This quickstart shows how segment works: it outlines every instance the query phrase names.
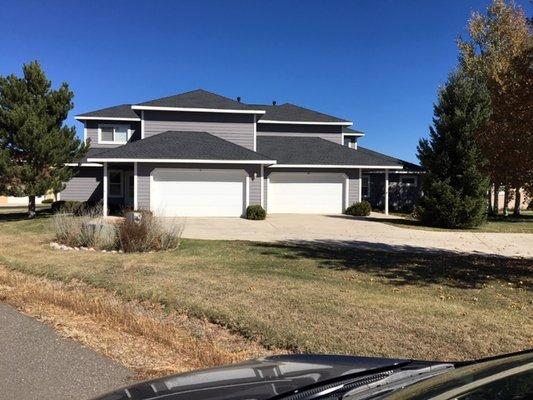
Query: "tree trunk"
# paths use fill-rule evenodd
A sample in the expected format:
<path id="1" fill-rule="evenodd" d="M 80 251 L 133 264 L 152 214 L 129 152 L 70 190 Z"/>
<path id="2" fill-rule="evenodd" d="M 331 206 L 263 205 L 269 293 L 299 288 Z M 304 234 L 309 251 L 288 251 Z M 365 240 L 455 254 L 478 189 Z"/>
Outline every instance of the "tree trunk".
<path id="1" fill-rule="evenodd" d="M 488 190 L 488 206 L 487 211 L 489 216 L 493 215 L 492 198 L 492 185 L 491 185 Z"/>
<path id="2" fill-rule="evenodd" d="M 516 216 L 520 216 L 521 214 L 521 196 L 520 187 L 517 187 L 515 191 L 515 201 L 513 214 Z"/>
<path id="3" fill-rule="evenodd" d="M 505 186 L 504 193 L 504 199 L 503 210 L 503 214 L 504 216 L 508 216 L 509 212 L 508 208 L 509 198 L 509 187 L 507 186 Z"/>
<path id="4" fill-rule="evenodd" d="M 36 210 L 35 197 L 36 196 L 33 195 L 29 196 L 28 213 L 28 218 L 31 219 L 35 218 L 36 216 Z"/>
<path id="5" fill-rule="evenodd" d="M 499 213 L 499 185 L 495 184 L 494 187 L 494 194 L 493 211 L 493 215 L 497 216 Z"/>

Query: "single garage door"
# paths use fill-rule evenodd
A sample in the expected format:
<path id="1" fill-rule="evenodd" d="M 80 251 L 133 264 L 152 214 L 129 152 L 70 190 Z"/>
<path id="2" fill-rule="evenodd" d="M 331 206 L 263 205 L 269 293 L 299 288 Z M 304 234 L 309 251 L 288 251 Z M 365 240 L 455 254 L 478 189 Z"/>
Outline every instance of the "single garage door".
<path id="1" fill-rule="evenodd" d="M 346 175 L 341 173 L 297 172 L 276 172 L 269 175 L 269 183 L 267 193 L 267 205 L 269 213 L 301 213 L 334 214 L 342 213 L 344 208 L 345 190 Z"/>
<path id="2" fill-rule="evenodd" d="M 151 194 L 151 210 L 158 215 L 163 216 L 225 216 L 238 217 L 244 214 L 246 189 L 246 174 L 245 170 L 203 169 L 170 169 L 162 168 L 152 171 Z"/>

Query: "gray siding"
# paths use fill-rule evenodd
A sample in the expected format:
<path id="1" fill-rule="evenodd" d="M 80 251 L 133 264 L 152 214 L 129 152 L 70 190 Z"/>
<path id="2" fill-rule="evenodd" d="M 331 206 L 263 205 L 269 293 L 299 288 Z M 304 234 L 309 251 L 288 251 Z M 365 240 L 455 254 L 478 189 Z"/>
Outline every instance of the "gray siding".
<path id="1" fill-rule="evenodd" d="M 101 124 L 105 124 L 110 125 L 114 124 L 121 125 L 127 125 L 134 130 L 130 139 L 132 141 L 139 140 L 141 136 L 140 122 L 130 121 L 116 121 L 94 120 L 88 120 L 85 122 L 85 126 L 87 137 L 87 139 L 90 139 L 92 148 L 112 148 L 117 147 L 122 145 L 118 144 L 98 144 L 98 126 Z"/>
<path id="2" fill-rule="evenodd" d="M 287 136 L 310 137 L 319 137 L 333 142 L 338 144 L 342 144 L 342 126 L 318 125 L 305 125 L 283 124 L 267 124 L 257 123 L 257 136 Z"/>
<path id="3" fill-rule="evenodd" d="M 323 169 L 317 168 L 309 169 L 293 168 L 287 169 L 283 168 L 270 169 L 265 170 L 264 188 L 264 206 L 266 210 L 268 205 L 268 200 L 267 179 L 270 174 L 274 172 L 321 172 L 344 173 L 347 175 L 349 181 L 348 184 L 348 205 L 360 201 L 359 196 L 359 190 L 360 180 L 359 169 Z"/>
<path id="4" fill-rule="evenodd" d="M 67 183 L 65 189 L 60 194 L 60 199 L 68 201 L 87 201 L 96 203 L 101 200 L 103 195 L 102 182 L 103 169 L 99 167 L 82 167 L 74 177 Z"/>
<path id="5" fill-rule="evenodd" d="M 167 131 L 204 131 L 231 142 L 249 149 L 254 150 L 254 116 L 246 114 L 228 114 L 216 113 L 148 111 L 144 111 L 144 136 L 147 137 Z"/>
<path id="6" fill-rule="evenodd" d="M 248 172 L 250 177 L 249 196 L 249 204 L 260 204 L 260 168 L 259 166 L 210 164 L 178 164 L 156 163 L 144 163 L 142 164 L 138 164 L 138 176 L 137 180 L 138 186 L 137 192 L 138 196 L 138 208 L 149 210 L 150 208 L 150 175 L 155 168 L 197 168 L 214 169 L 218 168 L 223 169 L 243 169 Z M 254 173 L 258 176 L 254 179 Z M 212 201 L 216 201 L 215 197 Z"/>

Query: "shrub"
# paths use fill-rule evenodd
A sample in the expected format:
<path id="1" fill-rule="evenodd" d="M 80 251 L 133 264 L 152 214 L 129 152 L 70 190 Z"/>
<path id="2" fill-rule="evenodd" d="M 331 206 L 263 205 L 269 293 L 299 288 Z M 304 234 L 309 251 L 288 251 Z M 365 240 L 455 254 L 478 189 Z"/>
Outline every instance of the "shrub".
<path id="1" fill-rule="evenodd" d="M 266 217 L 266 212 L 262 206 L 258 205 L 251 205 L 247 207 L 246 212 L 246 218 L 250 220 L 264 220 Z"/>
<path id="2" fill-rule="evenodd" d="M 92 247 L 96 249 L 100 249 L 111 250 L 118 249 L 118 244 L 116 228 L 113 224 L 106 223 L 101 220 L 102 210 L 98 207 L 92 208 L 84 208 L 78 216 L 71 213 L 59 212 L 53 215 L 53 224 L 55 232 L 55 241 L 74 247 Z"/>
<path id="3" fill-rule="evenodd" d="M 50 204 L 54 202 L 55 201 L 51 198 L 45 198 L 47 199 L 43 199 L 41 202 L 41 204 Z"/>
<path id="4" fill-rule="evenodd" d="M 181 236 L 182 230 L 181 226 L 176 225 L 174 222 L 164 225 L 161 220 L 153 216 L 152 212 L 144 211 L 136 212 L 140 218 L 130 218 L 129 216 L 121 223 L 117 226 L 120 248 L 125 252 L 141 252 L 167 250 L 176 248 L 179 244 Z"/>
<path id="5" fill-rule="evenodd" d="M 61 200 L 59 201 L 52 202 L 51 209 L 52 212 L 55 213 L 61 212 L 62 213 L 71 213 L 81 215 L 88 207 L 84 202 L 74 201 L 63 201 Z"/>
<path id="6" fill-rule="evenodd" d="M 364 201 L 354 203 L 347 208 L 345 212 L 347 215 L 358 216 L 366 216 L 370 215 L 371 209 L 371 205 L 368 201 L 362 200 Z"/>

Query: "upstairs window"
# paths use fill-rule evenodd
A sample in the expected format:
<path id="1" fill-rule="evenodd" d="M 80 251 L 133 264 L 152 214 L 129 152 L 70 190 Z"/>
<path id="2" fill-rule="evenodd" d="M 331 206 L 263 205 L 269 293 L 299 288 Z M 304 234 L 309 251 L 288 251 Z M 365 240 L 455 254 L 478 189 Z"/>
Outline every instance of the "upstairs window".
<path id="1" fill-rule="evenodd" d="M 130 139 L 132 131 L 128 125 L 109 125 L 99 125 L 99 143 L 108 144 L 125 144 Z"/>

